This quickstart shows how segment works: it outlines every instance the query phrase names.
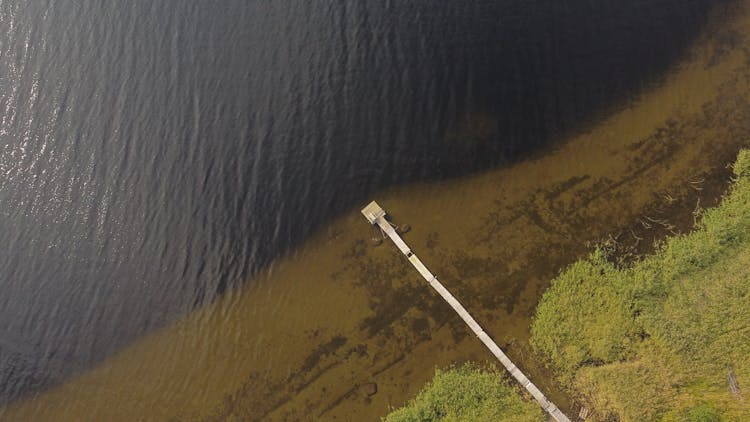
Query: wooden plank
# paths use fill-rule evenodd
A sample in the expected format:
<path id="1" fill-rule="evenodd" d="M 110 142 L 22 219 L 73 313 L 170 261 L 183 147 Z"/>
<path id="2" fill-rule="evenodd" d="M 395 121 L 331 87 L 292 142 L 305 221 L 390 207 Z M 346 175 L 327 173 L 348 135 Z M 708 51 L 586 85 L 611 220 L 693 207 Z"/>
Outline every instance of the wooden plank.
<path id="1" fill-rule="evenodd" d="M 391 225 L 389 222 L 385 220 L 384 215 L 376 219 L 377 224 L 391 239 L 396 245 L 402 253 L 408 256 L 411 252 L 410 248 L 406 244 Z"/>
<path id="2" fill-rule="evenodd" d="M 411 250 L 392 226 L 385 218 L 386 212 L 374 201 L 373 201 L 361 211 L 371 224 L 377 224 L 388 236 L 414 267 L 442 298 L 447 302 L 506 369 L 529 393 L 554 420 L 560 422 L 570 422 L 570 419 L 551 402 L 546 397 L 505 354 L 481 327 L 462 305 L 437 279 Z"/>

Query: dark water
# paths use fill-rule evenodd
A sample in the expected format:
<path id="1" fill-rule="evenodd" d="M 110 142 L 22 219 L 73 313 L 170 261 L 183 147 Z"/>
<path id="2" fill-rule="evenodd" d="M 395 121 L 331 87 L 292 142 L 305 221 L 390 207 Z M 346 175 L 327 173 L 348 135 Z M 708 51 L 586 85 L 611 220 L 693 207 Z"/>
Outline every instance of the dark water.
<path id="1" fill-rule="evenodd" d="M 654 82 L 697 33 L 715 0 L 547 1 L 511 0 L 475 1 L 188 1 L 0 0 L 0 402 L 60 381 L 118 350 L 136 337 L 170 321 L 243 279 L 301 240 L 327 219 L 360 203 L 379 187 L 396 183 L 453 176 L 514 160 L 597 117 L 610 105 Z"/>

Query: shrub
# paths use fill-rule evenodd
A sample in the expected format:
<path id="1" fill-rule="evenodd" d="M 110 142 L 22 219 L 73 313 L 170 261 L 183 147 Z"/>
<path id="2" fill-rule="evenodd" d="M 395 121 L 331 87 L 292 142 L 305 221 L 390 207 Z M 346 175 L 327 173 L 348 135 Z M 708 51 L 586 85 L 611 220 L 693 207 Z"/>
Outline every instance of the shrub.
<path id="1" fill-rule="evenodd" d="M 499 372 L 494 368 L 483 370 L 474 364 L 467 364 L 463 366 L 445 371 L 437 370 L 433 379 L 418 395 L 405 406 L 390 413 L 384 420 L 388 422 L 464 421 L 545 421 L 544 413 L 537 403 L 526 397 Z"/>

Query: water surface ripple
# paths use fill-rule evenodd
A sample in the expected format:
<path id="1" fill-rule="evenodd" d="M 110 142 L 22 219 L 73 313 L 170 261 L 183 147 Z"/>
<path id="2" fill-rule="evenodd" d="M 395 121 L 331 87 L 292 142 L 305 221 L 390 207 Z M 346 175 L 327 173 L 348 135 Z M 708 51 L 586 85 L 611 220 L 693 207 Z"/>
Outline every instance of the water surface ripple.
<path id="1" fill-rule="evenodd" d="M 608 106 L 656 80 L 697 32 L 714 0 L 502 1 L 190 1 L 0 0 L 0 357 L 0 401 L 56 383 L 106 357 L 144 333 L 170 321 L 244 279 L 302 239 L 323 222 L 360 202 L 377 189 L 390 184 L 456 175 L 509 161 L 600 115 Z"/>

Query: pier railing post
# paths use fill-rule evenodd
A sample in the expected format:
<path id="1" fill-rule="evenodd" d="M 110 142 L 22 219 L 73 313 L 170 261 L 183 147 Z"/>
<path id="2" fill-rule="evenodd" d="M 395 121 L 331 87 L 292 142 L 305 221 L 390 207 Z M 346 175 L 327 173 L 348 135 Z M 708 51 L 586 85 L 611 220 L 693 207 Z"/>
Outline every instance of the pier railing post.
<path id="1" fill-rule="evenodd" d="M 539 404 L 556 422 L 570 422 L 570 419 L 541 392 L 507 356 L 487 334 L 462 305 L 438 280 L 417 257 L 385 218 L 386 212 L 374 201 L 362 209 L 362 213 L 371 224 L 379 226 L 388 236 L 422 276 L 433 288 L 454 310 L 464 321 L 474 333 L 507 370 L 530 394 Z"/>

